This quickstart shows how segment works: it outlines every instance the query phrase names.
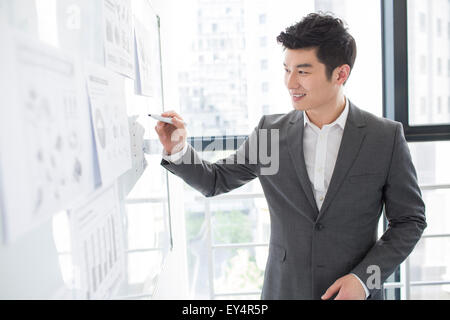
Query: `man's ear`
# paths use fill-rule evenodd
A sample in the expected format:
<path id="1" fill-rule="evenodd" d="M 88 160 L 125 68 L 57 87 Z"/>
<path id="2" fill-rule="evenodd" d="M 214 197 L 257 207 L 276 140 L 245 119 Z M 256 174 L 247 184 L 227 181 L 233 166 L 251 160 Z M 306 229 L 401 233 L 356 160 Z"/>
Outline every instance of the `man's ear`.
<path id="1" fill-rule="evenodd" d="M 335 73 L 334 77 L 338 84 L 345 84 L 345 83 L 348 79 L 349 78 L 351 69 L 349 65 L 347 64 L 343 64 L 345 65 L 340 66 L 335 69 Z"/>

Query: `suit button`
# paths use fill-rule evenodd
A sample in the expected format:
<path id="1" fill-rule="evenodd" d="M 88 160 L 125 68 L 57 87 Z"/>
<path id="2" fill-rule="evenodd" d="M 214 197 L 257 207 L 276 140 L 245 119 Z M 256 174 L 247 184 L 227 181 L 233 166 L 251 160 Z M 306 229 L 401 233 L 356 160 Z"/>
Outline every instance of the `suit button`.
<path id="1" fill-rule="evenodd" d="M 316 229 L 316 230 L 320 231 L 321 230 L 325 227 L 320 223 L 318 223 L 318 225 L 317 223 L 315 227 Z"/>

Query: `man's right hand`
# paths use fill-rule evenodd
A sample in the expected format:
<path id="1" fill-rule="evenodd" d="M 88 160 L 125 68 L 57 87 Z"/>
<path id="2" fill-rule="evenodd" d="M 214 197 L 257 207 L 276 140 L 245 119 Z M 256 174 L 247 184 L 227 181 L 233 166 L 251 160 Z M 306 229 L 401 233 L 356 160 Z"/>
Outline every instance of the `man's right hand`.
<path id="1" fill-rule="evenodd" d="M 161 114 L 161 116 L 166 117 L 172 118 L 173 125 L 171 124 L 159 121 L 155 127 L 155 129 L 159 137 L 159 139 L 168 155 L 176 153 L 182 150 L 186 144 L 187 132 L 185 127 L 183 123 L 183 118 L 173 111 L 169 111 Z"/>

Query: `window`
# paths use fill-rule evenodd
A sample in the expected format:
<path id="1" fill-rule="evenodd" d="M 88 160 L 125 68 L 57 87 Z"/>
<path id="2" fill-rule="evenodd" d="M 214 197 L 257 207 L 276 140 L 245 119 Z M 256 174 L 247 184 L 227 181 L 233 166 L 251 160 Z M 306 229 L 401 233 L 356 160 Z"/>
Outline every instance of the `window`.
<path id="1" fill-rule="evenodd" d="M 420 70 L 421 74 L 426 74 L 427 70 L 426 63 L 426 56 L 422 55 L 421 57 L 420 55 Z"/>
<path id="2" fill-rule="evenodd" d="M 419 15 L 420 25 L 420 31 L 422 32 L 426 32 L 426 22 L 425 13 L 421 12 Z"/>
<path id="3" fill-rule="evenodd" d="M 430 33 L 424 34 L 426 20 L 433 21 L 440 12 L 449 12 L 441 9 L 448 7 L 444 1 L 426 2 L 418 0 L 397 0 L 395 1 L 383 1 L 384 49 L 386 56 L 384 65 L 385 115 L 389 118 L 402 122 L 412 155 L 426 208 L 428 226 L 412 254 L 407 259 L 396 273 L 396 281 L 400 281 L 403 287 L 395 289 L 395 298 L 414 299 L 449 299 L 450 274 L 448 270 L 450 262 L 443 250 L 449 251 L 450 227 L 447 217 L 450 193 L 450 171 L 448 165 L 450 157 L 450 129 L 450 114 L 443 117 L 442 94 L 448 95 L 448 79 L 443 80 L 437 78 L 440 71 L 434 74 L 432 62 L 436 61 L 436 68 L 441 69 L 443 51 L 436 48 L 446 48 L 449 44 L 437 39 L 437 35 Z M 431 62 L 426 66 L 428 77 L 419 76 L 422 72 L 416 64 L 417 58 Z M 420 29 L 416 28 L 419 9 Z M 419 43 L 434 44 L 424 47 Z M 404 61 L 410 61 L 406 67 Z M 415 109 L 420 107 L 420 113 Z M 419 67 L 424 68 L 422 62 Z M 436 109 L 432 106 L 436 102 Z"/>
<path id="4" fill-rule="evenodd" d="M 448 47 L 448 40 L 439 39 L 436 32 L 422 33 L 426 21 L 443 21 L 438 16 L 449 12 L 447 3 L 442 1 L 425 2 L 418 0 L 401 0 L 392 5 L 387 1 L 382 1 L 386 14 L 385 18 L 389 20 L 392 25 L 387 25 L 385 40 L 385 48 L 393 48 L 392 64 L 387 60 L 385 65 L 389 70 L 385 69 L 385 75 L 391 79 L 396 78 L 396 86 L 385 79 L 385 95 L 386 115 L 390 118 L 402 122 L 408 141 L 427 141 L 427 139 L 444 140 L 450 137 L 450 123 L 447 116 L 439 116 L 437 107 L 433 107 L 433 103 L 437 105 L 438 97 L 447 93 L 449 85 L 449 78 L 442 79 L 443 71 L 443 61 L 448 60 L 448 50 L 444 49 Z M 424 115 L 422 97 L 427 97 L 428 104 Z M 395 15 L 393 19 L 391 13 L 386 10 L 389 6 Z M 390 39 L 396 39 L 391 43 L 386 42 Z M 404 61 L 408 61 L 408 65 L 404 65 Z M 439 24 L 443 22 L 433 22 Z M 419 21 L 415 20 L 419 17 Z"/>
<path id="5" fill-rule="evenodd" d="M 267 18 L 266 14 L 260 14 L 259 17 L 259 24 L 265 24 L 266 22 L 266 18 Z"/>
<path id="6" fill-rule="evenodd" d="M 450 59 L 448 59 L 448 71 L 447 76 L 450 77 Z"/>
<path id="7" fill-rule="evenodd" d="M 266 47 L 267 45 L 267 37 L 263 36 L 265 37 L 261 37 L 260 40 L 260 47 Z"/>
<path id="8" fill-rule="evenodd" d="M 418 174 L 419 183 L 422 189 L 422 193 L 426 206 L 426 213 L 428 226 L 422 238 L 408 259 L 408 270 L 411 283 L 410 299 L 450 299 L 450 256 L 446 253 L 450 252 L 450 220 L 447 213 L 450 209 L 450 170 L 447 164 L 450 160 L 450 141 L 432 142 L 410 143 L 411 154 Z"/>
<path id="9" fill-rule="evenodd" d="M 420 100 L 421 102 L 420 107 L 421 113 L 420 111 L 421 116 L 425 116 L 427 111 L 426 112 L 427 108 L 426 103 L 426 98 L 422 97 Z"/>
<path id="10" fill-rule="evenodd" d="M 440 76 L 442 75 L 442 62 L 441 58 L 438 58 L 437 61 L 437 75 Z"/>
<path id="11" fill-rule="evenodd" d="M 267 70 L 268 68 L 268 61 L 266 60 L 262 60 L 261 63 L 261 70 Z"/>
<path id="12" fill-rule="evenodd" d="M 447 27 L 447 32 L 448 38 L 450 41 L 450 22 L 448 22 Z"/>

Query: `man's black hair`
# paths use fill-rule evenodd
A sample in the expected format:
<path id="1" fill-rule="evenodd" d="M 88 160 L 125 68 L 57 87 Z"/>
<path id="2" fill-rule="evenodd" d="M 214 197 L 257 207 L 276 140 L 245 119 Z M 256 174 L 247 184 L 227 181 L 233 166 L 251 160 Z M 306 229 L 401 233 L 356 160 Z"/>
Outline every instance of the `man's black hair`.
<path id="1" fill-rule="evenodd" d="M 348 31 L 342 20 L 330 14 L 318 13 L 310 13 L 299 22 L 289 27 L 277 37 L 278 43 L 282 44 L 285 49 L 303 49 L 316 48 L 317 59 L 326 66 L 326 73 L 328 80 L 331 80 L 332 74 L 335 68 L 347 63 L 352 71 L 355 62 L 357 50 L 355 41 Z"/>

